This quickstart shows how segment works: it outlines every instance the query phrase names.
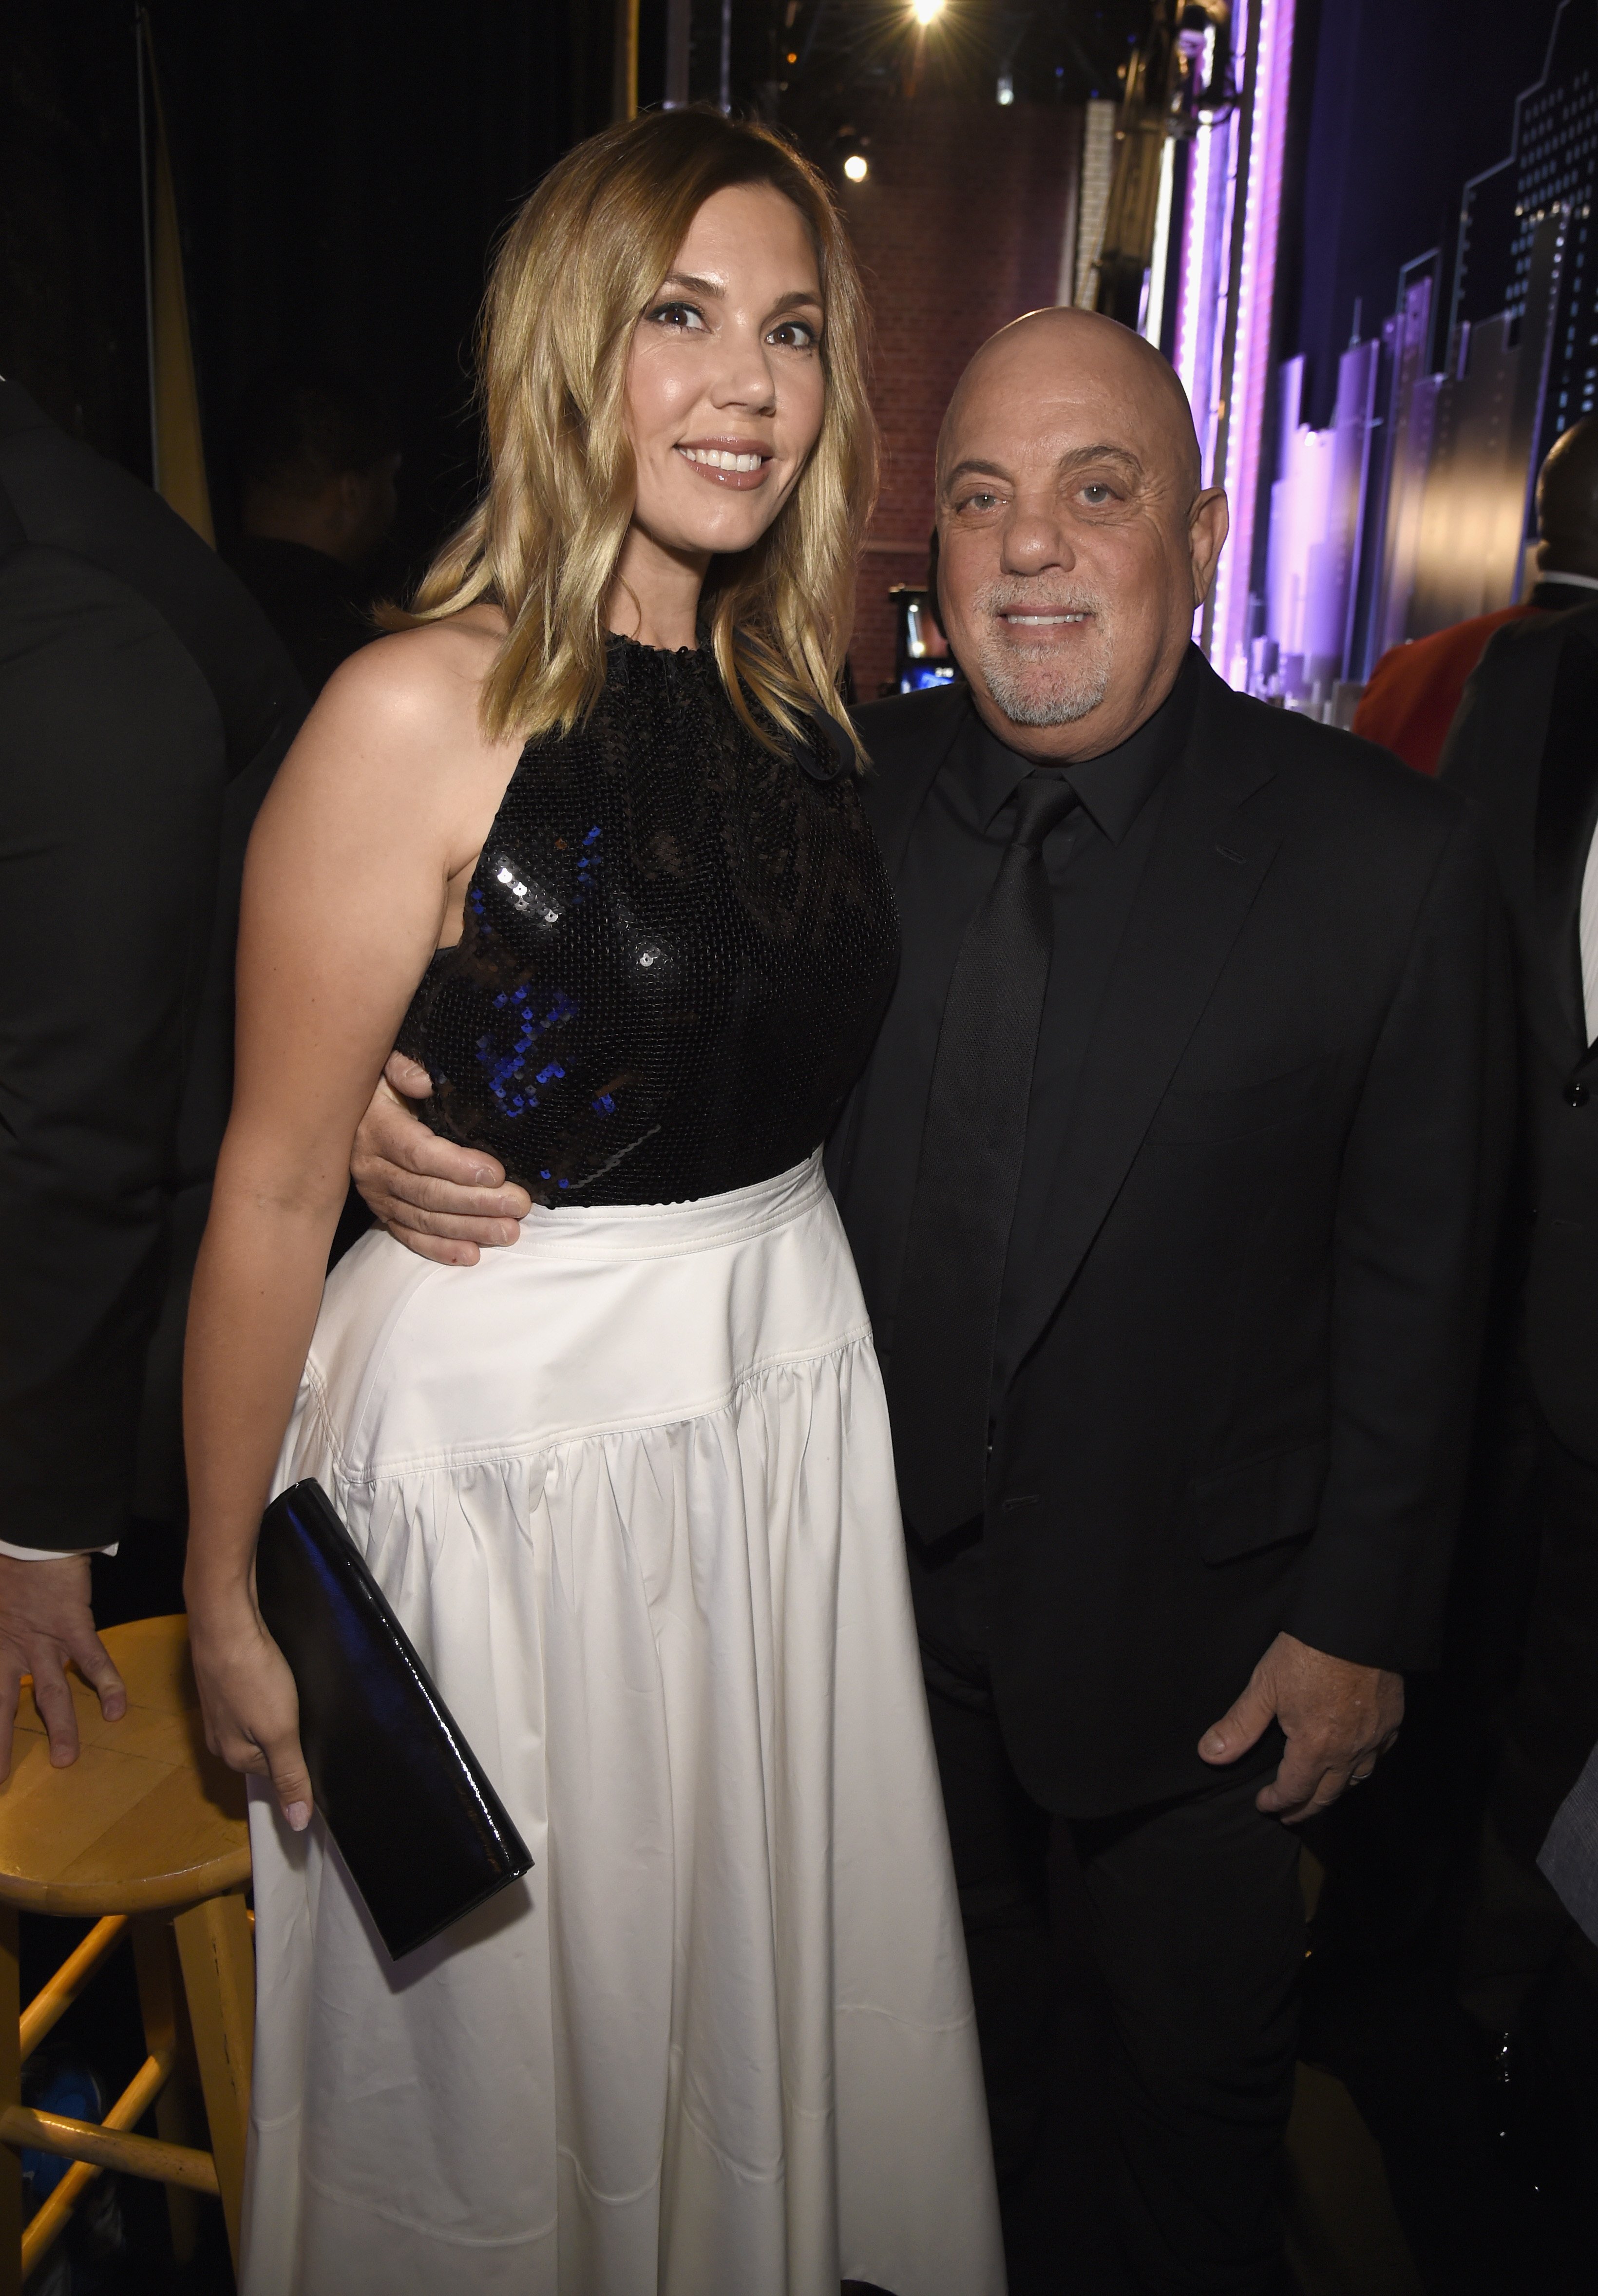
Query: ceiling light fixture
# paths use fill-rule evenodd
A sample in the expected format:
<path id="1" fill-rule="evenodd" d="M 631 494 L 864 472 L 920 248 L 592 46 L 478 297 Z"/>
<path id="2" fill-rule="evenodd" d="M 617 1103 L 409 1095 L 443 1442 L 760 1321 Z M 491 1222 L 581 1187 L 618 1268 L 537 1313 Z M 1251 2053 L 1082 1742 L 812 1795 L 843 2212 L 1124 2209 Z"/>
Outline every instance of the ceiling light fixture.
<path id="1" fill-rule="evenodd" d="M 860 183 L 865 179 L 869 171 L 867 160 L 862 153 L 855 152 L 848 156 L 843 161 L 843 173 L 851 183 Z"/>

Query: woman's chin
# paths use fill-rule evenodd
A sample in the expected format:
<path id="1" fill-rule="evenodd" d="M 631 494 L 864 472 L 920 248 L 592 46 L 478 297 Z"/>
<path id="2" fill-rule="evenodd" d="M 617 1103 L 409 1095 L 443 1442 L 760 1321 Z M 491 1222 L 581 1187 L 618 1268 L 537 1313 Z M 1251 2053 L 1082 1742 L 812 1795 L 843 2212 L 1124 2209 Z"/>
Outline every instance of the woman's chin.
<path id="1" fill-rule="evenodd" d="M 684 556 L 721 556 L 740 554 L 758 541 L 772 523 L 783 499 L 774 487 L 712 497 L 708 501 L 672 504 L 672 516 L 651 520 L 641 505 L 635 522 L 660 545 Z"/>

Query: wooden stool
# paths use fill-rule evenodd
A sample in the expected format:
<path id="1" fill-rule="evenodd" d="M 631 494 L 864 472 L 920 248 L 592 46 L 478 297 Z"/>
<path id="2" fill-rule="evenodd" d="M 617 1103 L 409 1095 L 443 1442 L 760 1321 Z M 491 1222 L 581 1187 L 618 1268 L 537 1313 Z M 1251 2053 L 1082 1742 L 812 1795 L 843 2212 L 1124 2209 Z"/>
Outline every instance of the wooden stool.
<path id="1" fill-rule="evenodd" d="M 253 1942 L 243 1896 L 250 1868 L 243 1783 L 206 1751 L 184 1618 L 170 1616 L 111 1628 L 103 1637 L 128 1691 L 126 1718 L 105 1723 L 93 1691 L 70 1677 L 83 1750 L 75 1766 L 53 1769 L 45 1730 L 25 1681 L 11 1777 L 0 1789 L 0 2296 L 12 2296 L 65 2226 L 83 2189 L 105 2168 L 165 2182 L 179 2257 L 193 2251 L 193 2192 L 219 2195 L 236 2267 L 253 2031 Z M 131 1931 L 148 2058 L 101 2126 L 21 2106 L 20 2069 L 127 1931 Z M 95 1921 L 97 1925 L 24 2010 L 19 2001 L 18 1911 Z M 75 2163 L 24 2229 L 20 2146 L 65 2156 Z M 188 2144 L 196 2076 L 209 2128 L 209 2151 Z M 160 2139 L 128 2134 L 154 2103 Z"/>

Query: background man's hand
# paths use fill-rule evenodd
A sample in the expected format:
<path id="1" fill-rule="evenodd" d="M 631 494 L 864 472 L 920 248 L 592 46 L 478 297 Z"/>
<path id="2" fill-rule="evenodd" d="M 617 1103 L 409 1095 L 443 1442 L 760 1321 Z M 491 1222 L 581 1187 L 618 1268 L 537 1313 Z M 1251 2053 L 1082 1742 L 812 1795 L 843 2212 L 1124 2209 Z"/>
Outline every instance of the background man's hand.
<path id="1" fill-rule="evenodd" d="M 1257 1797 L 1257 1808 L 1294 1824 L 1329 1807 L 1350 1783 L 1363 1782 L 1397 1737 L 1404 1711 L 1404 1685 L 1401 1675 L 1332 1658 L 1283 1633 L 1277 1636 L 1255 1669 L 1248 1686 L 1228 1712 L 1204 1734 L 1198 1750 L 1204 1760 L 1220 1766 L 1235 1760 L 1255 1744 L 1274 1718 L 1280 1722 L 1288 1743 L 1274 1779 Z"/>
<path id="2" fill-rule="evenodd" d="M 34 1562 L 0 1555 L 0 1781 L 8 1776 L 21 1676 L 32 1674 L 36 1703 L 47 1729 L 52 1764 L 64 1767 L 78 1759 L 80 1741 L 65 1665 L 70 1660 L 98 1693 L 102 1714 L 109 1722 L 126 1713 L 126 1692 L 117 1669 L 96 1633 L 91 1605 L 90 1563 L 86 1554 Z"/>
<path id="3" fill-rule="evenodd" d="M 356 1136 L 350 1168 L 356 1188 L 377 1219 L 396 1239 L 422 1257 L 445 1264 L 475 1265 L 481 1247 L 505 1246 L 517 1241 L 520 1222 L 532 1207 L 527 1191 L 506 1183 L 503 1167 L 484 1153 L 441 1139 L 422 1122 L 411 1103 L 430 1095 L 431 1081 L 422 1065 L 397 1054 L 391 1056 Z"/>

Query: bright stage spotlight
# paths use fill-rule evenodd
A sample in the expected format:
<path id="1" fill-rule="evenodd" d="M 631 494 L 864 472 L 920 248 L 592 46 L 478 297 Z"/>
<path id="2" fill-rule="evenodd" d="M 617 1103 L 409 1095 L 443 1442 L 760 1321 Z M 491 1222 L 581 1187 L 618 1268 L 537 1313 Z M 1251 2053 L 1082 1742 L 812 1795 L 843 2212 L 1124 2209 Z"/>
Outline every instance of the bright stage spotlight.
<path id="1" fill-rule="evenodd" d="M 851 183 L 861 183 L 866 178 L 868 172 L 868 161 L 863 154 L 855 152 L 847 157 L 843 163 L 843 173 Z"/>
<path id="2" fill-rule="evenodd" d="M 912 12 L 916 23 L 923 29 L 930 25 L 942 12 L 945 4 L 945 0 L 911 0 Z"/>

